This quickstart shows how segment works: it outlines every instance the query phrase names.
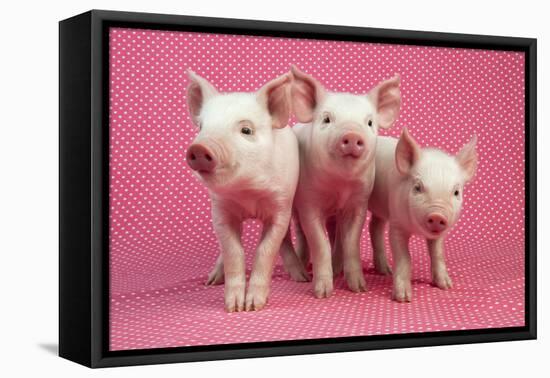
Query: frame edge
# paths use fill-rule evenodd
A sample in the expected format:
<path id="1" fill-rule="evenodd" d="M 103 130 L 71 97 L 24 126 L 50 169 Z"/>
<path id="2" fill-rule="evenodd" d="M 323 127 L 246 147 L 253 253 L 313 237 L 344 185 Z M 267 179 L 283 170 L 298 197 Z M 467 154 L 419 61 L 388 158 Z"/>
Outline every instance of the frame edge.
<path id="1" fill-rule="evenodd" d="M 90 122 L 91 118 L 90 99 L 91 77 L 90 72 L 91 44 L 90 33 L 91 11 L 59 22 L 59 356 L 86 366 L 91 366 L 91 346 L 93 339 L 91 329 L 91 287 L 92 273 L 90 267 L 91 250 L 90 246 L 91 236 L 90 220 L 91 216 L 90 197 L 91 193 L 90 176 L 91 155 L 90 150 Z"/>

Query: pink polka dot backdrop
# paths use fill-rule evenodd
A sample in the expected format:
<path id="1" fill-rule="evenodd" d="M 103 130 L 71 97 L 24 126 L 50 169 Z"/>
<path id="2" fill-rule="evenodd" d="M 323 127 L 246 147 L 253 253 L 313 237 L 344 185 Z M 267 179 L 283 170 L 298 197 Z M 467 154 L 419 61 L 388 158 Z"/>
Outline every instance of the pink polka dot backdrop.
<path id="1" fill-rule="evenodd" d="M 524 53 L 481 50 L 179 32 L 113 28 L 110 32 L 110 349 L 119 350 L 234 343 L 524 326 L 524 299 L 524 171 Z M 479 168 L 475 179 L 466 189 L 462 217 L 445 242 L 448 268 L 455 287 L 447 292 L 430 285 L 429 261 L 425 241 L 414 237 L 411 242 L 413 265 L 413 303 L 401 304 L 391 301 L 391 278 L 374 274 L 369 236 L 365 231 L 362 240 L 362 256 L 369 292 L 358 294 L 347 291 L 342 277 L 336 279 L 336 291 L 330 299 L 314 299 L 311 284 L 290 281 L 277 260 L 268 307 L 258 312 L 226 314 L 223 307 L 223 286 L 205 287 L 204 282 L 220 250 L 212 228 L 208 191 L 192 174 L 185 161 L 185 152 L 197 132 L 190 119 L 186 105 L 187 69 L 191 69 L 213 83 L 221 92 L 255 91 L 266 82 L 288 71 L 292 63 L 315 77 L 331 91 L 365 93 L 380 81 L 401 74 L 402 112 L 392 130 L 383 134 L 397 136 L 405 125 L 422 146 L 436 146 L 454 154 L 474 133 L 478 135 Z M 260 228 L 253 220 L 245 224 L 243 240 L 249 270 Z"/>

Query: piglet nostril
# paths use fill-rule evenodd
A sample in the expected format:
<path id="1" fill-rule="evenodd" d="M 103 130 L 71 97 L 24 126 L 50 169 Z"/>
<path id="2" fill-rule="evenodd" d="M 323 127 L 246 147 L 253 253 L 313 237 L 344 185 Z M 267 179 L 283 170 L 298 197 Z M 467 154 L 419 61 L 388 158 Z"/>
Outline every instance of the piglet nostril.
<path id="1" fill-rule="evenodd" d="M 208 154 L 205 154 L 206 161 L 207 159 L 209 162 L 212 161 L 212 157 Z"/>
<path id="2" fill-rule="evenodd" d="M 344 139 L 343 143 L 346 145 L 349 143 L 348 139 Z"/>
<path id="3" fill-rule="evenodd" d="M 190 157 L 191 160 L 196 160 L 196 156 L 193 154 L 191 154 Z"/>
<path id="4" fill-rule="evenodd" d="M 363 147 L 363 143 L 364 144 L 362 140 L 358 140 L 357 143 L 357 145 L 361 147 L 362 145 Z"/>
<path id="5" fill-rule="evenodd" d="M 433 223 L 433 219 L 430 218 L 428 221 L 429 223 Z"/>

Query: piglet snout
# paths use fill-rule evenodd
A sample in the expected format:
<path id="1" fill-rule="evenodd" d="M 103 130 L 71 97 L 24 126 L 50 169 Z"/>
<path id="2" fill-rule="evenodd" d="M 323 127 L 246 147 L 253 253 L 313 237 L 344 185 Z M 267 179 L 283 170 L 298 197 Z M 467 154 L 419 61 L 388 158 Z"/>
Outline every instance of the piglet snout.
<path id="1" fill-rule="evenodd" d="M 432 213 L 427 216 L 426 221 L 426 227 L 430 232 L 437 233 L 441 233 L 447 229 L 448 223 L 447 218 L 441 214 L 439 213 Z"/>
<path id="2" fill-rule="evenodd" d="M 188 150 L 186 156 L 187 162 L 191 169 L 200 173 L 209 173 L 213 172 L 217 164 L 217 160 L 213 151 L 209 147 L 205 145 L 200 143 L 196 143 L 191 145 Z"/>
<path id="3" fill-rule="evenodd" d="M 365 150 L 365 143 L 363 138 L 360 134 L 353 132 L 347 132 L 341 137 L 339 145 L 339 149 L 343 156 L 351 156 L 356 158 L 361 157 Z"/>

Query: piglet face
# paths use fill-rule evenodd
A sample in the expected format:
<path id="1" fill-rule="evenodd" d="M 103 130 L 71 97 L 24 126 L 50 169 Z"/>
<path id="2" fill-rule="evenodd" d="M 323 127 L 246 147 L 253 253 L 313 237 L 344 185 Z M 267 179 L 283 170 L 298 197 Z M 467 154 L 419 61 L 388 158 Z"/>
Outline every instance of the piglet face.
<path id="1" fill-rule="evenodd" d="M 303 123 L 311 123 L 311 146 L 314 150 L 318 162 L 328 170 L 336 171 L 345 176 L 365 168 L 373 160 L 376 144 L 376 137 L 380 128 L 390 128 L 398 116 L 400 105 L 399 76 L 381 83 L 366 95 L 355 95 L 343 93 L 328 93 L 319 82 L 309 75 L 302 72 L 296 67 L 292 67 L 292 75 L 293 79 L 291 93 L 293 108 L 298 120 Z"/>
<path id="2" fill-rule="evenodd" d="M 327 95 L 323 102 L 319 104 L 318 110 L 314 115 L 311 132 L 313 145 L 318 146 L 320 155 L 324 153 L 323 159 L 337 166 L 344 166 L 351 169 L 356 166 L 360 166 L 369 160 L 375 148 L 376 142 L 377 127 L 374 121 L 374 110 L 372 105 L 366 97 L 335 93 Z"/>
<path id="3" fill-rule="evenodd" d="M 472 179 L 475 173 L 477 162 L 477 156 L 475 150 L 476 136 L 455 156 L 450 156 L 439 149 L 421 149 L 410 135 L 404 128 L 396 149 L 396 163 L 398 171 L 403 175 L 404 189 L 401 194 L 407 196 L 409 218 L 415 229 L 429 239 L 436 239 L 447 233 L 458 220 L 462 205 L 464 187 L 466 183 Z"/>
<path id="4" fill-rule="evenodd" d="M 289 116 L 288 85 L 289 81 L 288 75 L 284 75 L 268 83 L 256 93 L 236 93 L 222 94 L 203 78 L 189 71 L 190 84 L 187 92 L 188 108 L 193 121 L 198 129 L 198 135 L 188 149 L 186 155 L 187 164 L 209 188 L 219 190 L 240 184 L 258 174 L 264 163 L 269 161 L 273 150 L 273 129 L 286 127 Z"/>

